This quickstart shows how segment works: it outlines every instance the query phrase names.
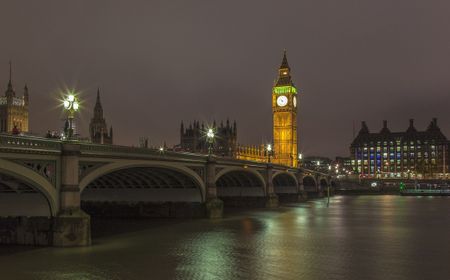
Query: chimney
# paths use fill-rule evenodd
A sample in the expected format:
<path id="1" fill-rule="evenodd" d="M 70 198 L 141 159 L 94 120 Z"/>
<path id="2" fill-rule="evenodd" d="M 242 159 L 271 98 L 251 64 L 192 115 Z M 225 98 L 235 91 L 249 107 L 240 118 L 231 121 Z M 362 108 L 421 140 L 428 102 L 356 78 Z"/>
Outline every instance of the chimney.
<path id="1" fill-rule="evenodd" d="M 435 128 L 436 126 L 437 128 L 437 118 L 434 118 L 433 117 L 432 122 Z"/>
<path id="2" fill-rule="evenodd" d="M 409 126 L 412 127 L 414 126 L 414 119 L 409 119 Z"/>
<path id="3" fill-rule="evenodd" d="M 383 128 L 387 128 L 387 120 L 383 120 Z"/>

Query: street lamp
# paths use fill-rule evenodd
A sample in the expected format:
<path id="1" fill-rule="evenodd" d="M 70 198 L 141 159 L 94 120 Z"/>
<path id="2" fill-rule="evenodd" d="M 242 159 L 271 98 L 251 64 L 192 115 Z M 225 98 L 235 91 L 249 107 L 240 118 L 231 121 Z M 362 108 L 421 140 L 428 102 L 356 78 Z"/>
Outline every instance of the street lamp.
<path id="1" fill-rule="evenodd" d="M 302 166 L 302 161 L 303 157 L 302 153 L 299 153 L 298 156 L 298 166 L 302 167 L 300 166 Z"/>
<path id="2" fill-rule="evenodd" d="M 271 144 L 267 144 L 266 147 L 266 152 L 268 159 L 268 163 L 272 162 L 271 161 L 271 157 L 273 150 L 272 146 Z"/>
<path id="3" fill-rule="evenodd" d="M 206 135 L 207 136 L 208 144 L 209 145 L 208 148 L 208 154 L 210 155 L 212 154 L 214 138 L 215 136 L 214 130 L 211 128 L 209 128 Z"/>
<path id="4" fill-rule="evenodd" d="M 78 100 L 74 94 L 73 93 L 69 93 L 67 97 L 63 100 L 63 106 L 67 113 L 67 122 L 65 128 L 65 134 L 68 140 L 72 139 L 74 130 L 73 123 L 74 117 L 75 119 L 75 114 L 79 109 L 79 104 Z"/>

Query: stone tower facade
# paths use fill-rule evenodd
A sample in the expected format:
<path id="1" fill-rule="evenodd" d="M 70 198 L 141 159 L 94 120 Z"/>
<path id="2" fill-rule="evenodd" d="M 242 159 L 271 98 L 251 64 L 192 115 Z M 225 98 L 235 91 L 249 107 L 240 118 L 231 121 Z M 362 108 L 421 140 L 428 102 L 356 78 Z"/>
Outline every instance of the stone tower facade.
<path id="1" fill-rule="evenodd" d="M 98 144 L 113 144 L 113 129 L 111 125 L 109 132 L 107 126 L 106 121 L 103 115 L 103 110 L 100 99 L 100 93 L 98 88 L 96 103 L 94 109 L 94 114 L 92 119 L 91 119 L 89 128 L 91 141 Z"/>
<path id="2" fill-rule="evenodd" d="M 12 133 L 14 134 L 25 133 L 29 131 L 29 113 L 28 109 L 29 101 L 29 93 L 26 84 L 24 88 L 23 96 L 19 97 L 17 96 L 12 84 L 12 77 L 11 62 L 10 64 L 10 74 L 7 89 L 4 96 L 0 97 L 0 133 Z"/>
<path id="3" fill-rule="evenodd" d="M 274 152 L 273 163 L 294 167 L 297 167 L 298 163 L 297 154 L 298 147 L 297 136 L 297 108 L 298 104 L 297 95 L 297 90 L 291 78 L 290 68 L 287 59 L 285 50 L 281 65 L 278 71 L 278 77 L 273 87 L 272 94 L 273 129 L 273 143 Z"/>

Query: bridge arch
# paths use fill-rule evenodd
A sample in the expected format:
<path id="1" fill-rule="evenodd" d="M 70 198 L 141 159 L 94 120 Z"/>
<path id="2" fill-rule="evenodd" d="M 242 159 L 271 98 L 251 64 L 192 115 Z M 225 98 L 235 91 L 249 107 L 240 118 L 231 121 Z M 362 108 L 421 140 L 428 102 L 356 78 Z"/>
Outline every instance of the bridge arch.
<path id="1" fill-rule="evenodd" d="M 312 176 L 308 175 L 303 177 L 303 181 L 304 189 L 307 191 L 316 191 L 317 189 L 317 184 L 316 179 Z"/>
<path id="2" fill-rule="evenodd" d="M 328 180 L 325 178 L 323 177 L 319 179 L 320 188 L 322 189 L 322 190 L 327 188 L 328 186 Z"/>
<path id="3" fill-rule="evenodd" d="M 335 181 L 333 180 L 331 180 L 330 183 L 332 189 L 336 189 L 337 187 L 337 185 Z"/>
<path id="4" fill-rule="evenodd" d="M 133 162 L 121 161 L 104 165 L 94 170 L 83 177 L 79 184 L 82 197 L 83 200 L 109 199 L 113 201 L 122 200 L 136 201 L 140 199 L 144 199 L 150 201 L 168 201 L 201 202 L 205 202 L 205 185 L 201 177 L 195 172 L 187 167 L 177 164 L 162 162 L 134 161 Z M 103 192 L 102 196 L 96 195 Z M 133 191 L 129 190 L 133 187 Z"/>
<path id="5" fill-rule="evenodd" d="M 292 193 L 298 193 L 298 183 L 297 179 L 295 175 L 289 172 L 282 171 L 278 171 L 280 172 L 276 172 L 273 176 L 272 181 L 274 187 L 275 193 L 280 194 L 287 193 L 285 194 Z"/>
<path id="6" fill-rule="evenodd" d="M 218 196 L 265 196 L 265 192 L 266 184 L 263 176 L 257 171 L 253 169 L 244 168 L 238 167 L 233 167 L 229 168 L 226 168 L 217 173 L 215 179 L 217 190 Z"/>
<path id="7" fill-rule="evenodd" d="M 0 215 L 5 216 L 55 216 L 58 211 L 58 190 L 49 181 L 39 174 L 28 168 L 19 164 L 6 160 L 0 159 Z"/>

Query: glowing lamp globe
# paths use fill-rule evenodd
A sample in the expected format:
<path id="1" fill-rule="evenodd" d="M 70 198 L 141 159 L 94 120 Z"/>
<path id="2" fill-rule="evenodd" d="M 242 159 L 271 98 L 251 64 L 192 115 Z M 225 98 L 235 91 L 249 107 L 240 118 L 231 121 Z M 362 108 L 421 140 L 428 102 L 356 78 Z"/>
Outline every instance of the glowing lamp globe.
<path id="1" fill-rule="evenodd" d="M 213 138 L 214 137 L 214 133 L 212 129 L 208 129 L 207 136 L 209 138 Z"/>

